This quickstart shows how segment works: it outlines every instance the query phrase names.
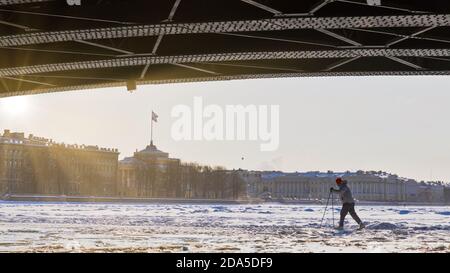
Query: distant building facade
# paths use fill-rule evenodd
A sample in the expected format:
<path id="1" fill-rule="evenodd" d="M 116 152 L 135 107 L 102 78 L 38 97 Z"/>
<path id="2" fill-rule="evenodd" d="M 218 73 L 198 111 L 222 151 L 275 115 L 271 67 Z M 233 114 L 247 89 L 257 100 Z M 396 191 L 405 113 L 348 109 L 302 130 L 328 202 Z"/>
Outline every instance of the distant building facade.
<path id="1" fill-rule="evenodd" d="M 249 197 L 261 197 L 261 195 L 269 195 L 273 199 L 292 199 L 313 200 L 327 198 L 328 196 L 330 187 L 336 187 L 335 180 L 336 177 L 342 177 L 347 180 L 354 196 L 357 200 L 372 201 L 407 201 L 406 188 L 406 179 L 399 178 L 398 176 L 379 172 L 347 172 L 343 173 L 323 172 L 290 173 L 276 172 L 260 172 L 259 182 L 257 175 L 253 172 L 247 181 Z"/>
<path id="2" fill-rule="evenodd" d="M 107 149 L 94 146 L 58 144 L 48 139 L 33 136 L 25 137 L 24 133 L 16 133 L 5 130 L 0 137 L 0 196 L 7 194 L 31 194 L 54 195 L 88 195 L 111 196 L 116 194 L 117 187 L 118 149 Z"/>
<path id="3" fill-rule="evenodd" d="M 239 177 L 242 179 L 245 186 L 245 193 L 246 197 L 251 198 L 261 197 L 261 194 L 268 191 L 268 189 L 265 189 L 263 183 L 261 183 L 262 181 L 262 172 L 256 171 L 255 171 L 238 170 Z"/>
<path id="4" fill-rule="evenodd" d="M 178 159 L 170 158 L 169 154 L 160 150 L 151 142 L 144 150 L 136 151 L 132 157 L 127 157 L 119 162 L 118 187 L 118 194 L 122 197 L 159 198 L 209 199 L 240 199 L 245 198 L 245 190 L 243 181 L 239 175 L 238 171 L 202 166 L 195 164 L 183 163 Z"/>
<path id="5" fill-rule="evenodd" d="M 444 187 L 444 201 L 446 204 L 450 204 L 450 188 L 449 186 L 445 186 L 447 187 Z"/>
<path id="6" fill-rule="evenodd" d="M 412 181 L 407 184 L 407 200 L 415 202 L 423 202 L 427 203 L 432 202 L 436 202 L 440 203 L 445 202 L 445 187 L 443 183 L 435 182 L 420 182 Z"/>
<path id="7" fill-rule="evenodd" d="M 103 197 L 181 198 L 202 199 L 239 199 L 245 197 L 245 191 L 242 180 L 237 171 L 185 163 L 181 163 L 180 159 L 170 158 L 169 154 L 160 150 L 152 143 L 140 151 L 136 151 L 132 157 L 128 157 L 120 161 L 118 159 L 119 154 L 117 149 L 107 149 L 94 146 L 60 144 L 48 139 L 12 132 L 6 130 L 0 136 L 0 198 L 6 198 L 10 195 L 23 195 Z"/>
<path id="8" fill-rule="evenodd" d="M 236 199 L 259 198 L 270 200 L 313 200 L 324 199 L 328 197 L 330 187 L 335 187 L 335 177 L 342 177 L 347 180 L 355 198 L 360 201 L 450 203 L 450 188 L 441 182 L 419 182 L 383 172 L 366 172 L 362 171 L 337 173 L 331 172 L 297 172 L 293 173 L 237 170 L 230 170 L 182 162 L 178 159 L 170 158 L 169 154 L 158 149 L 152 142 L 145 149 L 135 152 L 133 156 L 118 161 L 119 153 L 117 149 L 107 149 L 94 146 L 60 144 L 48 139 L 5 130 L 0 136 L 0 198 L 10 194 L 89 196 L 117 196 L 121 197 L 209 199 Z"/>
<path id="9" fill-rule="evenodd" d="M 168 153 L 158 150 L 156 146 L 152 142 L 143 150 L 135 152 L 133 157 L 127 157 L 119 162 L 118 189 L 119 196 L 128 197 L 154 197 L 167 196 L 171 195 L 167 191 L 167 183 L 175 182 L 179 182 L 181 175 L 181 163 L 179 159 L 170 158 Z"/>

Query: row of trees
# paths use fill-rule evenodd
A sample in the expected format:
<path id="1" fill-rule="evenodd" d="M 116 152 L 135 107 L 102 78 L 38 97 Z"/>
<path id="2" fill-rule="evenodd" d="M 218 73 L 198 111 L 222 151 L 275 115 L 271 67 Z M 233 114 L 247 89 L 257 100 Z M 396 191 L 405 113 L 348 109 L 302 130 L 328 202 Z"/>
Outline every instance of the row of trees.
<path id="1" fill-rule="evenodd" d="M 176 198 L 203 199 L 238 199 L 246 194 L 246 187 L 243 180 L 236 171 L 227 170 L 221 167 L 202 166 L 194 163 L 182 163 L 176 162 L 167 163 L 163 169 L 157 164 L 143 163 L 133 170 L 135 176 L 130 183 L 122 183 L 122 187 L 119 191 L 119 195 L 130 197 Z"/>
<path id="2" fill-rule="evenodd" d="M 245 183 L 236 171 L 230 171 L 220 167 L 201 166 L 196 164 L 186 164 L 181 166 L 182 170 L 181 183 L 181 187 L 184 188 L 184 197 L 189 198 L 223 199 L 238 199 L 244 195 L 246 191 Z"/>

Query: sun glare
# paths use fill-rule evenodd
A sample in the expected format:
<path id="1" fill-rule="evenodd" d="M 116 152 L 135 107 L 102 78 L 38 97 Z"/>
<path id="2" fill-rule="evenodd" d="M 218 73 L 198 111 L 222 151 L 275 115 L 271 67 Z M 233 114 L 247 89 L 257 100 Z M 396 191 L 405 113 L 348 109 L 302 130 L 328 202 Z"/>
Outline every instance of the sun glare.
<path id="1" fill-rule="evenodd" d="M 20 97 L 16 97 L 6 98 L 0 99 L 0 112 L 3 114 L 9 115 L 13 116 L 23 114 L 28 110 L 28 104 L 29 106 L 28 100 L 26 97 L 18 96 Z"/>

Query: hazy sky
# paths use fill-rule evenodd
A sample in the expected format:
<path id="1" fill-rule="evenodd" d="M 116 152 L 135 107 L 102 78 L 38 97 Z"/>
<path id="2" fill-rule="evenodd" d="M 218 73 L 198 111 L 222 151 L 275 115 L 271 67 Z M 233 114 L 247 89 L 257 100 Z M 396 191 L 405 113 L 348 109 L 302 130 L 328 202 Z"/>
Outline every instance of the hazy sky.
<path id="1" fill-rule="evenodd" d="M 352 170 L 382 170 L 417 179 L 429 179 L 450 181 L 450 77 L 427 77 L 360 77 L 273 79 L 141 86 L 132 94 L 126 92 L 124 87 L 0 99 L 0 129 L 9 129 L 51 138 L 59 142 L 98 145 L 104 147 L 118 148 L 121 153 L 120 157 L 131 156 L 135 149 L 142 149 L 148 144 L 150 137 L 150 116 L 152 109 L 159 114 L 159 121 L 155 127 L 155 144 L 161 149 L 182 160 L 234 168 L 259 169 L 274 169 L 286 171 L 331 170 L 339 171 Z M 171 109 L 181 103 L 192 107 L 194 96 L 201 96 L 205 104 L 217 104 L 223 106 L 230 104 L 280 105 L 280 145 L 278 150 L 273 152 L 260 152 L 260 142 L 248 141 L 174 141 L 171 136 L 171 127 L 176 119 L 171 117 Z"/>

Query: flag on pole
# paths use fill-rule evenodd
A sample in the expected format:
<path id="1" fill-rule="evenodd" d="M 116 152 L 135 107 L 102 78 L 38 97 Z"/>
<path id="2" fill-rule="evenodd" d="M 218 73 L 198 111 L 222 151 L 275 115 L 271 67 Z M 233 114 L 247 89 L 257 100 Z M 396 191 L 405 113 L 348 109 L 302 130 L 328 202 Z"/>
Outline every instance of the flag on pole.
<path id="1" fill-rule="evenodd" d="M 158 116 L 155 112 L 152 111 L 152 120 L 155 122 L 157 122 Z"/>

